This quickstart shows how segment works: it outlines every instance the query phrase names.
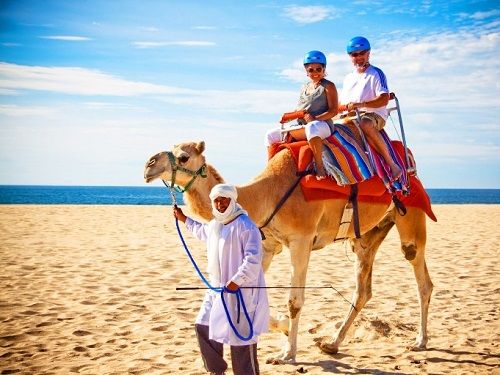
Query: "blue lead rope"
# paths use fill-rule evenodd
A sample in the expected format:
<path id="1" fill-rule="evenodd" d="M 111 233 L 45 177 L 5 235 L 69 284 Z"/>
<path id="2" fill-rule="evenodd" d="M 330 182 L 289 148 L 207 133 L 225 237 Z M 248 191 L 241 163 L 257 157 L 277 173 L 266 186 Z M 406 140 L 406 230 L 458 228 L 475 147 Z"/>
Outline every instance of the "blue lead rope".
<path id="1" fill-rule="evenodd" d="M 223 306 L 229 323 L 233 331 L 237 337 L 243 341 L 248 341 L 252 338 L 254 333 L 253 326 L 251 319 L 247 311 L 246 306 L 244 302 L 243 296 L 240 289 L 236 291 L 231 291 L 224 287 L 215 287 L 211 286 L 208 280 L 204 276 L 197 265 L 188 248 L 186 244 L 182 234 L 179 225 L 177 217 L 176 219 L 176 227 L 180 238 L 186 252 L 190 260 L 198 274 L 200 278 L 209 289 L 216 292 L 220 292 Z M 244 314 L 246 318 L 249 325 L 250 330 L 249 335 L 245 337 L 240 334 L 234 324 L 232 320 L 224 298 L 224 293 L 225 291 L 232 294 L 236 294 L 237 301 L 238 307 L 238 322 L 239 324 L 240 308 L 240 303 L 243 308 Z"/>

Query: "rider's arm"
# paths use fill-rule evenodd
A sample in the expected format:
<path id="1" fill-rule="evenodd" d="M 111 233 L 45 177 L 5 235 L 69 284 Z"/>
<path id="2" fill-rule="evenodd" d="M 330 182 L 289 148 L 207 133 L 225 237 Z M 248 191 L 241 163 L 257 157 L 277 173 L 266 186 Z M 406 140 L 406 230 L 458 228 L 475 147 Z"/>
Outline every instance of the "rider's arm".
<path id="1" fill-rule="evenodd" d="M 356 103 L 348 103 L 351 105 L 347 108 L 352 109 L 364 107 L 369 108 L 377 108 L 384 107 L 388 104 L 389 100 L 390 97 L 388 93 L 382 93 L 373 99 L 368 101 Z"/>

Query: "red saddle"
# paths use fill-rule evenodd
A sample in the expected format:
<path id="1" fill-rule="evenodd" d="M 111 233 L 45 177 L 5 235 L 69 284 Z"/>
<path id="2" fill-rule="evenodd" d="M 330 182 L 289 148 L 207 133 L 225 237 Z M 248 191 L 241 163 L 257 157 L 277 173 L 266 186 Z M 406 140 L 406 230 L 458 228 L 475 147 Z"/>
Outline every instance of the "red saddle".
<path id="1" fill-rule="evenodd" d="M 314 175 L 307 175 L 301 179 L 300 185 L 306 201 L 330 199 L 345 199 L 349 197 L 350 191 L 350 186 L 340 186 L 330 177 L 318 181 Z M 421 182 L 415 175 L 409 177 L 410 182 L 408 195 L 404 195 L 400 192 L 394 193 L 405 206 L 412 207 L 416 207 L 422 209 L 431 220 L 438 221 L 432 210 L 430 199 Z M 358 184 L 358 201 L 371 203 L 390 204 L 392 196 L 387 190 L 383 182 L 377 175 Z M 284 149 L 289 150 L 296 164 L 298 171 L 305 171 L 311 163 L 313 159 L 312 151 L 306 141 L 300 141 L 289 143 L 280 143 L 272 145 L 270 151 L 271 156 Z M 393 142 L 393 147 L 398 154 L 404 159 L 404 146 L 399 142 Z"/>

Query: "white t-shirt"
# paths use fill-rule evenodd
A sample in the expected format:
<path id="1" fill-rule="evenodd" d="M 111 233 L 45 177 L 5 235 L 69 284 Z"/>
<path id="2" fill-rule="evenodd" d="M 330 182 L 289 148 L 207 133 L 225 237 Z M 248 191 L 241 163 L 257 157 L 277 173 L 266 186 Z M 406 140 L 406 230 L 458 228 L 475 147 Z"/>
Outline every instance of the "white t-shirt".
<path id="1" fill-rule="evenodd" d="M 340 104 L 346 104 L 350 102 L 364 102 L 372 100 L 383 93 L 389 93 L 386 77 L 382 70 L 372 65 L 370 65 L 365 72 L 361 73 L 354 71 L 350 73 L 345 77 L 340 97 Z M 374 108 L 359 108 L 362 110 L 379 114 L 385 120 L 387 119 L 388 113 L 385 106 L 384 107 Z"/>

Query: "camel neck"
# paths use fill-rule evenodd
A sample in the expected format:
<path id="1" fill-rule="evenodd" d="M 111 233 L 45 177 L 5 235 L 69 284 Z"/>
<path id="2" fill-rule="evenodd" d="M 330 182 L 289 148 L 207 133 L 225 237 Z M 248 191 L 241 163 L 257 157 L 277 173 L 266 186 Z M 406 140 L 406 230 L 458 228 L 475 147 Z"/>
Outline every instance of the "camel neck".
<path id="1" fill-rule="evenodd" d="M 248 212 L 248 216 L 259 226 L 263 225 L 276 207 L 277 203 L 285 194 L 287 190 L 295 182 L 296 178 L 295 173 L 296 169 L 292 158 L 290 154 L 286 152 L 282 152 L 271 159 L 266 169 L 250 183 L 243 186 L 237 187 L 238 193 L 238 203 Z M 274 183 L 279 180 L 279 184 Z"/>
<path id="2" fill-rule="evenodd" d="M 222 178 L 212 166 L 208 165 L 207 168 L 207 177 L 202 179 L 197 179 L 191 188 L 184 195 L 185 202 L 194 214 L 206 220 L 211 220 L 213 217 L 212 212 L 212 208 L 209 197 L 209 193 L 214 185 L 224 182 Z"/>

